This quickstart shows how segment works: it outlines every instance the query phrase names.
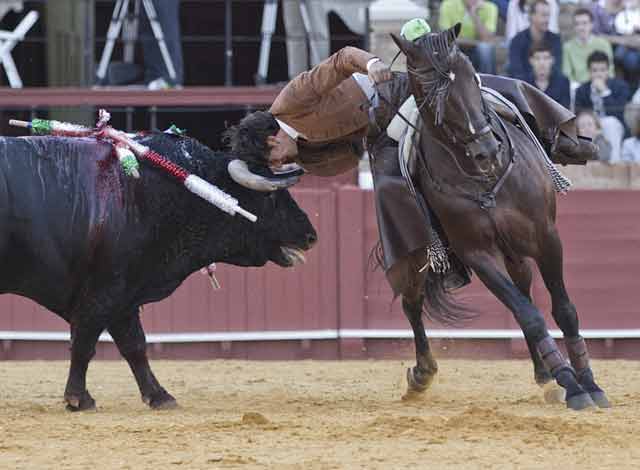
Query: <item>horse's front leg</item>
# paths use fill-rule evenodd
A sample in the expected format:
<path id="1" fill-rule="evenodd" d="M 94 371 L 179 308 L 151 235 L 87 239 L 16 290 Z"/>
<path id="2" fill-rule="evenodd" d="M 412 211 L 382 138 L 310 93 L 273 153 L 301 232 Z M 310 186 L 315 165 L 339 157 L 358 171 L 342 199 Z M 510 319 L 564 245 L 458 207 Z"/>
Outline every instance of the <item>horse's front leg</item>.
<path id="1" fill-rule="evenodd" d="M 549 403 L 562 403 L 565 399 L 565 391 L 557 385 L 548 369 L 545 366 L 535 345 L 531 339 L 526 339 L 527 346 L 531 357 L 534 368 L 534 381 L 543 389 L 545 401 Z M 532 269 L 527 259 L 519 258 L 520 259 L 505 260 L 505 265 L 508 273 L 516 286 L 520 291 L 531 302 Z"/>
<path id="2" fill-rule="evenodd" d="M 610 403 L 604 391 L 597 385 L 590 365 L 588 351 L 585 341 L 579 334 L 579 324 L 576 309 L 567 294 L 564 282 L 562 269 L 563 259 L 562 247 L 559 237 L 555 228 L 551 228 L 544 242 L 542 253 L 537 262 L 545 284 L 550 293 L 552 300 L 552 316 L 562 331 L 570 360 L 581 386 L 588 392 L 595 403 L 600 407 L 611 407 Z"/>
<path id="3" fill-rule="evenodd" d="M 475 252 L 465 256 L 465 260 L 489 290 L 511 311 L 522 330 L 526 339 L 533 344 L 540 355 L 544 364 L 559 385 L 566 390 L 566 399 L 567 407 L 577 410 L 583 409 L 594 405 L 590 396 L 578 382 L 575 371 L 567 362 L 559 350 L 555 341 L 549 334 L 542 314 L 531 302 L 513 283 L 507 276 L 505 266 L 496 261 L 498 257 L 485 252 Z"/>

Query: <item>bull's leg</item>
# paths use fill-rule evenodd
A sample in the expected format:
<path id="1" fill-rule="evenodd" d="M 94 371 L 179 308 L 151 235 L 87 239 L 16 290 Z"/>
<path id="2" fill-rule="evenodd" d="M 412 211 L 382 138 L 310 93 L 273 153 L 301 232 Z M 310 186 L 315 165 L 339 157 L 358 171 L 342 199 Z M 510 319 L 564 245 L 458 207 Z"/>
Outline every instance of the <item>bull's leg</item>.
<path id="1" fill-rule="evenodd" d="M 95 354 L 95 349 L 99 336 L 104 328 L 96 322 L 92 316 L 85 316 L 87 317 L 77 318 L 71 322 L 71 358 L 70 369 L 64 395 L 68 410 L 73 411 L 81 411 L 95 409 L 95 402 L 89 393 L 86 389 L 86 375 L 89 363 Z"/>
<path id="2" fill-rule="evenodd" d="M 154 409 L 162 409 L 175 408 L 177 403 L 173 396 L 168 393 L 159 383 L 151 370 L 146 353 L 146 341 L 145 334 L 140 321 L 138 310 L 118 319 L 109 326 L 108 330 L 123 357 L 128 363 L 139 387 L 143 401 Z"/>
<path id="3" fill-rule="evenodd" d="M 552 301 L 552 316 L 562 331 L 570 360 L 581 386 L 587 391 L 598 406 L 603 407 L 609 407 L 610 405 L 605 393 L 596 383 L 589 362 L 589 358 L 586 343 L 579 333 L 579 323 L 576 308 L 570 300 L 565 287 L 563 276 L 563 256 L 561 242 L 555 228 L 551 228 L 545 240 L 540 258 L 537 260 L 540 271 L 546 286 L 550 293 Z"/>
<path id="4" fill-rule="evenodd" d="M 595 405 L 589 395 L 578 382 L 574 369 L 567 363 L 553 339 L 549 334 L 543 317 L 539 311 L 521 291 L 508 279 L 505 268 L 497 262 L 495 258 L 486 253 L 476 252 L 468 255 L 464 258 L 488 289 L 506 306 L 512 311 L 527 340 L 534 344 L 544 363 L 560 386 L 566 390 L 566 398 L 567 406 L 576 410 L 582 409 Z"/>
<path id="5" fill-rule="evenodd" d="M 562 403 L 565 399 L 565 391 L 557 385 L 549 371 L 544 364 L 537 350 L 536 346 L 531 340 L 526 338 L 526 341 L 534 367 L 534 379 L 539 386 L 543 389 L 545 400 L 549 403 Z M 532 301 L 530 292 L 532 280 L 532 270 L 529 262 L 525 259 L 518 259 L 520 260 L 505 261 L 505 265 L 510 276 L 516 286 L 520 291 L 530 302 Z"/>

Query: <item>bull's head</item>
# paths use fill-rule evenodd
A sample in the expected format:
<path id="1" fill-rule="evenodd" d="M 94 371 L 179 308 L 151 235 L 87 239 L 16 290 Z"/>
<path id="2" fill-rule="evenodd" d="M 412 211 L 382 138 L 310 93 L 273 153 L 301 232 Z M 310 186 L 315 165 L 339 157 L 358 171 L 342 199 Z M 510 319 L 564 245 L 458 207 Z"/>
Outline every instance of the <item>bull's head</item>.
<path id="1" fill-rule="evenodd" d="M 194 139 L 152 134 L 141 141 L 145 144 L 223 190 L 238 201 L 241 207 L 257 216 L 257 221 L 253 223 L 238 215 L 231 216 L 197 198 L 205 209 L 204 213 L 186 214 L 193 219 L 203 218 L 207 228 L 207 240 L 202 253 L 205 262 L 220 262 L 242 266 L 261 266 L 270 261 L 285 267 L 304 261 L 304 253 L 317 241 L 317 235 L 307 216 L 293 199 L 286 188 L 297 182 L 300 170 L 276 175 L 267 168 L 248 168 L 246 163 L 235 159 L 228 153 L 214 152 Z"/>
<path id="2" fill-rule="evenodd" d="M 270 169 L 258 168 L 251 171 L 245 161 L 234 159 L 227 166 L 227 170 L 232 180 L 239 185 L 251 191 L 243 199 L 242 204 L 249 210 L 259 217 L 255 227 L 260 233 L 260 240 L 259 245 L 263 245 L 261 251 L 271 261 L 281 266 L 291 266 L 297 263 L 305 261 L 304 252 L 310 248 L 317 240 L 317 235 L 306 214 L 302 211 L 286 189 L 296 183 L 303 171 L 298 165 L 292 165 L 285 168 L 278 174 L 274 174 Z"/>

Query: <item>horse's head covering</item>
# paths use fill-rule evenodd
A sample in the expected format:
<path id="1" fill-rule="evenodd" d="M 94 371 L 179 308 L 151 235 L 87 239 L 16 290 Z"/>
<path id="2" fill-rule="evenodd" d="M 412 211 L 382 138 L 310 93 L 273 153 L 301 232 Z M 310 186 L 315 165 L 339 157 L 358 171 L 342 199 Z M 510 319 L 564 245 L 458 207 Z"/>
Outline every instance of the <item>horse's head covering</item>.
<path id="1" fill-rule="evenodd" d="M 406 22 L 402 27 L 400 33 L 401 37 L 409 41 L 413 41 L 417 39 L 422 36 L 431 32 L 431 28 L 427 22 L 427 21 L 421 18 L 415 18 Z"/>

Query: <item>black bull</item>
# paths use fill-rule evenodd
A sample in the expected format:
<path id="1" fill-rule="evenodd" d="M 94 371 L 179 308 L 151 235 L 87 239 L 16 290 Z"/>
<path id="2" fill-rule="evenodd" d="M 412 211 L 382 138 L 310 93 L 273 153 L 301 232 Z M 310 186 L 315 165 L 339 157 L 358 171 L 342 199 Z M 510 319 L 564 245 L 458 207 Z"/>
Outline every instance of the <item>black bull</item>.
<path id="1" fill-rule="evenodd" d="M 66 320 L 71 329 L 71 362 L 65 397 L 68 407 L 73 410 L 93 408 L 96 404 L 86 389 L 86 372 L 100 334 L 106 329 L 131 368 L 145 402 L 152 407 L 174 406 L 176 401 L 156 380 L 147 361 L 145 336 L 139 318 L 139 306 L 166 298 L 194 271 L 215 261 L 242 266 L 261 266 L 270 261 L 287 267 L 316 241 L 316 233 L 308 218 L 286 190 L 259 192 L 241 186 L 233 181 L 227 171 L 230 156 L 215 153 L 195 140 L 155 133 L 140 140 L 144 144 L 195 174 L 211 182 L 237 199 L 242 207 L 258 216 L 258 221 L 253 223 L 239 216 L 230 216 L 194 195 L 159 170 L 142 165 L 140 180 L 135 180 L 124 175 L 110 145 L 90 139 L 73 139 L 52 137 L 0 138 L 0 254 L 2 261 L 0 272 L 0 293 L 14 293 L 30 298 Z"/>

